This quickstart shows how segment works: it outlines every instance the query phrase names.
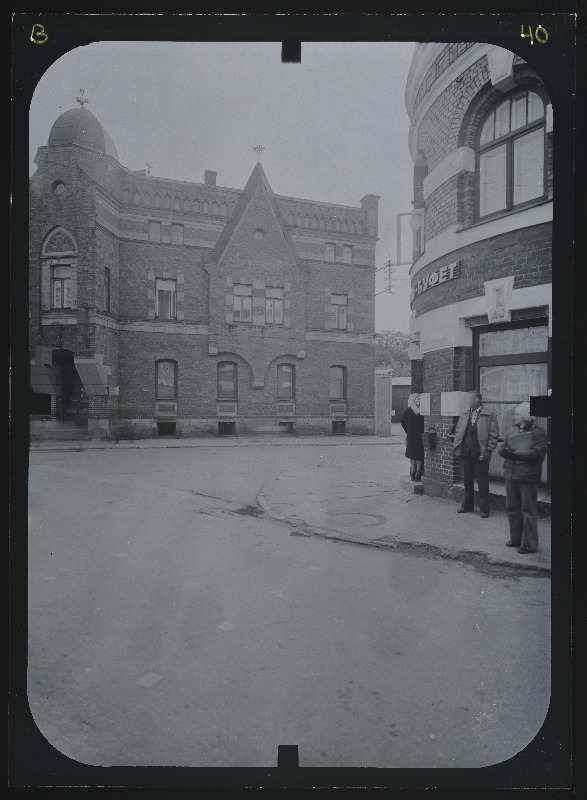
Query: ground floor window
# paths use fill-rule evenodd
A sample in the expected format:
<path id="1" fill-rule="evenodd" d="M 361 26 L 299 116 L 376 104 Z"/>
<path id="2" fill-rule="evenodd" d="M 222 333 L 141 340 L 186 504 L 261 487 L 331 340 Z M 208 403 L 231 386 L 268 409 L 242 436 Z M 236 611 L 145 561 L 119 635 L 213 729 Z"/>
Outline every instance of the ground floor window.
<path id="1" fill-rule="evenodd" d="M 236 423 L 233 421 L 222 421 L 218 423 L 218 436 L 236 435 Z"/>
<path id="2" fill-rule="evenodd" d="M 176 422 L 158 422 L 158 435 L 165 437 L 171 437 L 176 436 Z"/>
<path id="3" fill-rule="evenodd" d="M 550 387 L 550 350 L 547 319 L 521 321 L 505 325 L 485 326 L 475 329 L 474 344 L 474 372 L 477 384 L 483 397 L 483 406 L 497 413 L 501 440 L 512 424 L 513 409 L 520 402 L 528 401 L 533 396 L 546 396 Z M 495 451 L 490 463 L 490 476 L 503 477 L 503 460 Z M 536 423 L 545 430 L 550 440 L 549 419 L 537 418 Z M 548 482 L 548 455 L 543 464 L 542 481 Z"/>
<path id="4" fill-rule="evenodd" d="M 346 421 L 336 421 L 332 420 L 332 434 L 346 434 Z"/>
<path id="5" fill-rule="evenodd" d="M 279 434 L 293 434 L 294 430 L 294 423 L 289 421 L 279 422 L 278 430 Z"/>

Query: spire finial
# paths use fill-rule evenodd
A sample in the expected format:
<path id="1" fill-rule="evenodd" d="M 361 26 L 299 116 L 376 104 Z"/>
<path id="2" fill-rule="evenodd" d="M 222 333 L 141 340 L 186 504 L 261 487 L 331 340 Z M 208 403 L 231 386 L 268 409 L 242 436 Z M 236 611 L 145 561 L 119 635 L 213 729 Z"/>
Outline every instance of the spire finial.
<path id="1" fill-rule="evenodd" d="M 152 165 L 150 163 L 146 162 L 147 172 L 148 175 L 152 174 L 150 172 L 151 168 L 152 170 Z"/>
<path id="2" fill-rule="evenodd" d="M 85 90 L 80 88 L 79 92 L 80 92 L 81 97 L 76 97 L 76 101 L 79 103 L 83 110 L 84 104 L 89 103 L 89 99 L 84 99 Z"/>
<path id="3" fill-rule="evenodd" d="M 258 163 L 260 159 L 260 153 L 265 150 L 265 148 L 259 144 L 257 146 L 253 147 L 253 150 L 257 152 L 258 156 Z"/>

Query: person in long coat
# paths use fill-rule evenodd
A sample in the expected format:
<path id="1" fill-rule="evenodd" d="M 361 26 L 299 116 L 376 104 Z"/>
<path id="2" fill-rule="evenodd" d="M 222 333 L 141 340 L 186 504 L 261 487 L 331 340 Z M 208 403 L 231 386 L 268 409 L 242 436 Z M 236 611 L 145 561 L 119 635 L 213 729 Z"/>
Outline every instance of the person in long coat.
<path id="1" fill-rule="evenodd" d="M 503 444 L 497 451 L 504 459 L 503 471 L 506 483 L 506 508 L 510 530 L 510 539 L 505 546 L 518 547 L 517 552 L 523 554 L 534 552 L 538 549 L 537 514 L 537 486 L 541 479 L 542 465 L 547 449 L 547 438 L 544 430 L 535 424 L 534 419 L 530 414 L 529 403 L 525 402 L 515 407 L 513 415 L 514 426 L 507 431 Z"/>
<path id="2" fill-rule="evenodd" d="M 406 450 L 405 455 L 410 461 L 410 474 L 411 480 L 419 482 L 423 473 L 424 451 L 422 436 L 424 429 L 424 420 L 420 412 L 420 399 L 419 394 L 415 393 L 409 395 L 408 402 L 408 406 L 402 416 L 401 425 L 406 433 Z"/>

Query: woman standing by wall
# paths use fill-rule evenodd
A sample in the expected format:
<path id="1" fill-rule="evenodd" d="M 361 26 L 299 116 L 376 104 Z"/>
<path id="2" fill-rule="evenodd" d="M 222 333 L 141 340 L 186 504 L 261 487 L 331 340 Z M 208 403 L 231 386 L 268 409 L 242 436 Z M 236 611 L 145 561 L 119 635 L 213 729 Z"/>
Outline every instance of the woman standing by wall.
<path id="1" fill-rule="evenodd" d="M 412 481 L 420 481 L 423 471 L 424 452 L 422 436 L 424 429 L 424 420 L 420 413 L 420 398 L 419 394 L 411 394 L 408 399 L 408 406 L 402 416 L 401 423 L 402 427 L 406 433 L 406 450 L 405 455 L 410 461 L 410 476 Z"/>

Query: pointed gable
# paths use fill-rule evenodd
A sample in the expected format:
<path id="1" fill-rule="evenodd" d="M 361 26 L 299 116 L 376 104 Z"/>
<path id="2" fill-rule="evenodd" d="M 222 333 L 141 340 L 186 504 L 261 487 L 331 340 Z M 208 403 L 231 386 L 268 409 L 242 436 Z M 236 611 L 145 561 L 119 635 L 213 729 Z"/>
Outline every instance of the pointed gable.
<path id="1" fill-rule="evenodd" d="M 228 252 L 236 246 L 238 241 L 242 236 L 244 240 L 242 244 L 248 243 L 256 230 L 260 228 L 264 232 L 278 238 L 290 257 L 290 263 L 298 265 L 298 257 L 296 248 L 284 224 L 272 190 L 260 162 L 258 162 L 237 202 L 230 218 L 217 241 L 210 258 L 217 264 L 224 260 Z"/>

